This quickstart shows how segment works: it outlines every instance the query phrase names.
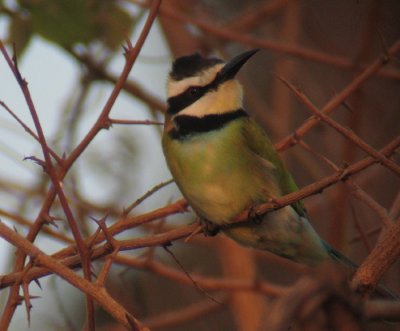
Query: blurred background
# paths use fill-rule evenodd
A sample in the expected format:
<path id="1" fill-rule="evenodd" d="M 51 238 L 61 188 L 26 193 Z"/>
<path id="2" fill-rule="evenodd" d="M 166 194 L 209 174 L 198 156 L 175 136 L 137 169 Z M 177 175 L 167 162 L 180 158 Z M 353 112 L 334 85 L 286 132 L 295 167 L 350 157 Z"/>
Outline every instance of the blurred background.
<path id="1" fill-rule="evenodd" d="M 330 162 L 340 169 L 369 156 L 356 145 L 322 122 L 309 130 L 297 145 L 282 145 L 283 140 L 294 133 L 312 114 L 277 77 L 282 77 L 296 86 L 320 109 L 400 38 L 400 1 L 376 1 L 254 0 L 248 1 L 207 0 L 189 1 L 165 0 L 124 89 L 110 113 L 113 119 L 162 121 L 165 108 L 165 84 L 171 61 L 176 57 L 195 52 L 228 59 L 245 50 L 253 48 L 261 49 L 241 71 L 240 80 L 244 84 L 246 108 L 262 125 L 280 149 L 281 154 L 300 188 L 335 172 Z M 60 156 L 69 154 L 85 136 L 101 112 L 124 65 L 122 44 L 129 38 L 134 45 L 147 17 L 150 1 L 73 0 L 69 1 L 39 0 L 4 1 L 0 2 L 0 38 L 7 44 L 10 54 L 15 48 L 20 69 L 28 84 L 48 142 Z M 114 263 L 107 281 L 107 290 L 138 318 L 155 330 L 268 330 L 262 323 L 275 297 L 252 289 L 240 290 L 229 286 L 229 281 L 241 284 L 262 281 L 277 287 L 293 284 L 304 271 L 302 266 L 265 253 L 244 248 L 220 235 L 211 239 L 198 234 L 187 242 L 174 242 L 170 249 L 176 258 L 161 248 L 139 249 L 121 253 L 122 258 Z M 97 226 L 91 219 L 106 216 L 110 224 L 121 218 L 125 209 L 154 186 L 171 178 L 165 164 L 160 145 L 162 127 L 158 125 L 127 125 L 115 123 L 110 129 L 101 131 L 74 164 L 63 182 L 71 207 L 85 237 L 93 233 Z M 400 216 L 400 177 L 378 163 L 352 177 L 354 186 L 341 182 L 305 200 L 312 224 L 323 238 L 356 262 L 361 263 L 375 245 L 385 221 L 395 222 Z M 25 235 L 39 212 L 49 188 L 49 179 L 35 163 L 24 158 L 31 156 L 41 157 L 40 146 L 2 106 L 0 110 L 0 219 Z M 400 134 L 400 71 L 398 54 L 381 70 L 363 84 L 339 107 L 333 111 L 332 117 L 378 151 Z M 85 300 L 82 294 L 58 277 L 50 276 L 41 279 L 41 288 L 31 282 L 29 294 L 40 297 L 32 301 L 30 330 L 81 330 L 85 320 Z M 31 129 L 33 124 L 21 91 L 4 59 L 0 57 L 0 100 Z M 57 199 L 50 210 L 58 227 L 46 226 L 34 243 L 50 255 L 71 243 L 71 233 Z M 186 213 L 153 222 L 123 234 L 119 238 L 139 237 L 164 231 L 193 221 L 196 216 Z M 129 215 L 139 215 L 177 200 L 181 196 L 173 183 L 158 191 L 131 211 Z M 15 248 L 0 240 L 0 275 L 12 273 Z M 9 327 L 11 331 L 28 329 L 25 307 L 19 305 Z M 400 292 L 400 266 L 397 262 L 385 275 L 385 284 Z M 99 308 L 96 315 L 97 326 L 105 330 L 123 330 Z M 397 326 L 375 322 L 365 326 L 365 330 L 398 330 Z M 185 272 L 201 278 L 208 287 L 204 291 L 195 286 Z M 0 290 L 0 313 L 7 303 L 8 290 L 6 286 Z M 104 260 L 93 262 L 93 273 L 98 273 Z M 400 162 L 396 153 L 392 160 Z M 151 264 L 140 263 L 147 258 Z"/>

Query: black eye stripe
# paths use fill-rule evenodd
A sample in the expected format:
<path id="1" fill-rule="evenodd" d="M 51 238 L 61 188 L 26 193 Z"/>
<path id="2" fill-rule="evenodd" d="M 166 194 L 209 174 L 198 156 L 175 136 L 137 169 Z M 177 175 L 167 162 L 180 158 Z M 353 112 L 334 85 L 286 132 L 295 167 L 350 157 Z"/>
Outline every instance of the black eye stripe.
<path id="1" fill-rule="evenodd" d="M 172 115 L 177 113 L 183 109 L 187 107 L 196 101 L 204 95 L 206 91 L 205 91 L 203 87 L 199 86 L 195 86 L 197 87 L 190 87 L 187 89 L 182 93 L 176 96 L 167 99 L 168 104 L 168 108 L 167 112 Z M 193 93 L 195 88 L 196 93 Z"/>
<path id="2" fill-rule="evenodd" d="M 188 89 L 188 93 L 192 94 L 190 95 L 195 95 L 199 93 L 200 91 L 201 90 L 197 87 L 191 87 Z"/>
<path id="3" fill-rule="evenodd" d="M 204 95 L 204 88 L 201 86 L 191 86 L 182 93 L 188 98 L 195 96 L 202 95 Z"/>
<path id="4" fill-rule="evenodd" d="M 178 95 L 173 97 L 168 98 L 167 102 L 168 104 L 168 108 L 167 113 L 173 115 L 184 109 L 199 99 L 207 93 L 211 91 L 216 90 L 221 82 L 219 78 L 220 76 L 217 74 L 213 80 L 213 81 L 208 84 L 204 86 L 192 86 L 188 87 L 185 91 Z"/>

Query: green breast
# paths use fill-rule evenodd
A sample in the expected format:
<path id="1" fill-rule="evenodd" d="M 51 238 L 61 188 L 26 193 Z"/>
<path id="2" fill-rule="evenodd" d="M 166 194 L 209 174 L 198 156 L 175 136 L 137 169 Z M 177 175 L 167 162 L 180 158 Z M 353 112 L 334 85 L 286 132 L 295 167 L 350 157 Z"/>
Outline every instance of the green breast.
<path id="1" fill-rule="evenodd" d="M 281 195 L 272 164 L 255 154 L 253 150 L 249 147 L 243 133 L 244 126 L 249 125 L 247 119 L 238 119 L 229 123 L 222 128 L 218 130 L 193 135 L 181 140 L 170 138 L 167 133 L 163 138 L 163 148 L 169 168 L 180 190 L 196 212 L 202 217 L 218 224 L 228 223 L 230 219 L 234 217 L 246 208 L 266 200 L 269 197 Z"/>

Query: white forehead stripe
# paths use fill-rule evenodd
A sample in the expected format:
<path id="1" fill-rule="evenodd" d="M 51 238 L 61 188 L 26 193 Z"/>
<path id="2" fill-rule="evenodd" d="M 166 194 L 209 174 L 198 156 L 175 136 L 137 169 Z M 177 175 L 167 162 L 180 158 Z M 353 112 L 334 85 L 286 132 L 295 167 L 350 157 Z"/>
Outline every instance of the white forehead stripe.
<path id="1" fill-rule="evenodd" d="M 200 84 L 200 78 L 198 77 L 189 77 L 179 81 L 177 81 L 169 79 L 167 85 L 167 93 L 168 97 L 172 97 L 180 94 L 186 90 L 189 86 L 199 86 Z"/>
<path id="2" fill-rule="evenodd" d="M 228 112 L 234 111 L 243 107 L 242 102 L 242 88 L 240 84 L 237 80 L 231 80 L 224 83 L 219 86 L 218 91 L 212 91 L 206 94 L 201 98 L 187 107 L 182 110 L 174 116 L 186 115 L 198 117 L 202 117 L 207 115 L 218 114 L 222 114 Z"/>
<path id="3" fill-rule="evenodd" d="M 167 92 L 168 98 L 173 97 L 180 94 L 185 91 L 188 87 L 193 86 L 202 86 L 206 85 L 212 81 L 215 77 L 217 73 L 224 65 L 223 63 L 220 63 L 204 71 L 199 72 L 197 76 L 190 77 L 177 81 L 170 78 L 167 83 Z"/>

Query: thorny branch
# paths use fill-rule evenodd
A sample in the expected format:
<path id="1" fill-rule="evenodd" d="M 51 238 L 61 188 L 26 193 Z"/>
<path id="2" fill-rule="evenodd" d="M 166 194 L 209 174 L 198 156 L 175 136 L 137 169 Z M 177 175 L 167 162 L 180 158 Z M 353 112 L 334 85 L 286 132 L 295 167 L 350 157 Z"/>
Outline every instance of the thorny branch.
<path id="1" fill-rule="evenodd" d="M 357 173 L 376 163 L 378 161 L 370 157 L 368 157 L 350 166 L 307 186 L 294 193 L 286 195 L 269 203 L 263 204 L 252 210 L 254 212 L 261 215 L 265 213 L 273 211 L 310 196 L 321 192 L 326 188 L 336 183 L 347 179 L 348 177 Z M 172 212 L 181 211 L 185 210 L 186 202 L 181 200 L 170 207 L 166 207 L 147 214 L 142 215 L 120 220 L 108 229 L 111 235 L 115 235 L 132 227 L 135 227 L 165 216 Z M 159 241 L 154 242 L 152 238 L 144 238 L 125 241 L 121 244 L 121 249 L 131 249 L 135 247 L 146 247 L 153 244 L 160 245 Z M 389 156 L 394 150 L 400 146 L 400 136 L 382 149 L 381 153 Z M 195 228 L 190 226 L 190 231 L 173 233 L 173 237 L 167 237 L 161 243 L 166 243 L 190 235 Z M 70 246 L 53 255 L 60 258 L 64 258 L 75 252 L 72 246 Z M 104 244 L 103 248 L 92 250 L 92 258 L 97 258 L 108 252 L 108 245 Z M 86 240 L 93 244 L 97 244 L 106 239 L 104 233 Z M 236 218 L 236 222 L 247 221 L 249 211 L 245 211 Z M 1 283 L 5 284 L 6 276 Z"/>
<path id="2" fill-rule="evenodd" d="M 161 2 L 160 0 L 154 0 L 152 4 L 148 18 L 134 48 L 129 41 L 126 50 L 126 62 L 123 70 L 111 94 L 98 119 L 86 136 L 63 163 L 57 171 L 53 168 L 48 147 L 32 100 L 26 83 L 19 72 L 16 60 L 12 61 L 8 55 L 3 44 L 0 42 L 0 48 L 2 53 L 19 84 L 24 95 L 33 119 L 38 134 L 38 138 L 41 145 L 45 159 L 45 169 L 52 180 L 53 186 L 49 191 L 47 197 L 37 218 L 26 237 L 28 241 L 33 242 L 42 227 L 44 216 L 48 214 L 57 193 L 68 221 L 72 230 L 80 253 L 84 262 L 83 266 L 85 277 L 90 281 L 91 277 L 90 262 L 87 249 L 81 236 L 75 220 L 70 209 L 61 185 L 62 180 L 72 165 L 96 136 L 100 130 L 107 127 L 108 118 L 112 108 L 144 43 L 152 26 L 158 12 Z M 16 282 L 10 292 L 5 311 L 0 322 L 0 329 L 7 329 L 16 308 L 16 303 L 15 299 L 18 295 L 20 285 Z M 94 331 L 94 308 L 90 299 L 88 302 L 88 315 L 89 329 Z M 22 270 L 26 252 L 19 250 L 16 261 L 14 271 L 18 271 Z M 129 323 L 135 324 L 133 317 Z"/>
<path id="3" fill-rule="evenodd" d="M 7 53 L 4 48 L 4 45 L 0 44 L 0 47 L 4 56 L 20 86 L 27 104 L 37 132 L 39 142 L 41 146 L 45 161 L 43 168 L 50 178 L 56 193 L 59 199 L 75 240 L 79 254 L 82 260 L 82 265 L 85 278 L 89 281 L 91 281 L 91 272 L 90 261 L 88 251 L 88 247 L 85 245 L 76 220 L 68 203 L 67 198 L 62 187 L 58 169 L 54 167 L 50 156 L 51 154 L 37 113 L 27 84 L 19 71 L 16 60 L 11 61 Z M 87 297 L 87 303 L 89 330 L 94 330 L 95 327 L 93 313 L 94 315 L 94 307 L 93 302 L 90 297 Z M 28 302 L 26 306 L 30 306 Z"/>
<path id="4" fill-rule="evenodd" d="M 336 320 L 326 319 L 334 330 L 361 330 L 360 320 L 399 317 L 399 303 L 368 301 L 361 307 L 357 296 L 348 289 L 343 278 L 331 276 L 336 272 L 307 275 L 290 288 L 257 279 L 250 282 L 213 276 L 205 276 L 198 272 L 190 273 L 189 277 L 184 273 L 157 261 L 153 254 L 146 259 L 122 255 L 119 252 L 164 246 L 197 234 L 198 224 L 175 227 L 160 226 L 157 233 L 130 239 L 115 239 L 117 235 L 131 229 L 148 226 L 156 220 L 187 211 L 187 202 L 180 200 L 150 212 L 131 216 L 136 207 L 148 197 L 172 181 L 159 184 L 125 209 L 113 224 L 107 226 L 105 218 L 97 222 L 98 228 L 94 234 L 85 237 L 78 224 L 79 218 L 74 213 L 63 185 L 63 179 L 101 130 L 107 129 L 114 124 L 127 125 L 160 125 L 156 120 L 141 121 L 111 118 L 110 113 L 115 102 L 122 89 L 137 97 L 153 109 L 165 111 L 165 104 L 132 81 L 128 81 L 128 77 L 158 12 L 162 1 L 152 1 L 151 5 L 139 3 L 143 6 L 150 6 L 149 16 L 134 47 L 128 40 L 125 50 L 126 62 L 121 74 L 117 77 L 95 62 L 90 56 L 69 52 L 98 79 L 106 80 L 115 84 L 114 88 L 95 123 L 69 155 L 61 157 L 51 148 L 43 130 L 27 85 L 18 68 L 16 58 L 11 58 L 0 40 L 0 49 L 21 88 L 33 120 L 36 132 L 32 130 L 1 100 L 0 105 L 41 145 L 44 161 L 32 156 L 44 169 L 51 181 L 40 210 L 34 222 L 4 210 L 0 210 L 0 215 L 30 229 L 25 238 L 0 221 L 0 236 L 18 249 L 13 271 L 0 277 L 0 290 L 9 287 L 8 300 L 0 322 L 0 330 L 7 330 L 18 304 L 25 301 L 29 321 L 32 297 L 29 293 L 29 283 L 48 275 L 55 274 L 69 282 L 87 296 L 87 329 L 95 330 L 93 300 L 106 310 L 117 321 L 130 330 L 147 330 L 144 323 L 154 328 L 177 325 L 219 309 L 219 305 L 207 300 L 177 312 L 165 313 L 141 322 L 108 293 L 105 287 L 106 280 L 113 265 L 122 265 L 147 272 L 189 287 L 193 287 L 193 281 L 206 291 L 215 291 L 217 300 L 228 305 L 233 291 L 246 291 L 269 296 L 277 300 L 273 306 L 267 322 L 268 330 L 287 330 L 293 320 L 306 326 L 319 310 L 324 314 L 341 317 Z M 364 191 L 357 183 L 354 176 L 377 164 L 396 175 L 400 175 L 400 168 L 394 157 L 400 144 L 400 136 L 391 139 L 379 150 L 372 147 L 356 133 L 332 118 L 330 114 L 361 89 L 362 84 L 373 77 L 400 79 L 398 70 L 383 67 L 397 56 L 400 50 L 400 40 L 396 42 L 370 64 L 363 63 L 356 66 L 353 60 L 298 46 L 255 37 L 242 31 L 252 29 L 254 22 L 274 12 L 285 10 L 290 2 L 285 0 L 278 0 L 262 4 L 259 9 L 250 11 L 240 19 L 219 26 L 161 6 L 160 14 L 194 26 L 224 42 L 233 41 L 254 47 L 259 47 L 290 56 L 343 69 L 361 69 L 360 73 L 322 107 L 316 107 L 308 97 L 297 89 L 285 78 L 280 78 L 313 115 L 276 146 L 280 152 L 296 145 L 311 148 L 301 140 L 321 121 L 333 128 L 350 143 L 367 153 L 368 157 L 339 167 L 323 156 L 319 157 L 333 169 L 333 173 L 316 180 L 297 191 L 251 209 L 260 215 L 283 207 L 321 192 L 327 188 L 343 182 L 354 190 L 353 194 L 364 202 L 378 215 L 385 227 L 382 236 L 355 274 L 351 286 L 366 294 L 373 289 L 400 254 L 400 222 L 396 210 L 400 209 L 400 193 L 394 200 L 390 212 Z M 44 226 L 52 220 L 51 211 L 57 196 L 74 238 Z M 65 244 L 62 249 L 51 255 L 40 250 L 33 242 L 41 231 Z M 96 281 L 92 280 L 91 262 L 103 258 L 105 260 Z M 250 211 L 244 211 L 235 221 L 247 221 Z M 84 277 L 79 276 L 72 269 L 83 268 Z M 31 261 L 25 263 L 27 255 Z M 19 295 L 22 288 L 23 298 Z"/>
<path id="5" fill-rule="evenodd" d="M 256 38 L 248 34 L 242 34 L 229 28 L 214 25 L 193 17 L 189 17 L 179 12 L 170 9 L 166 7 L 161 7 L 161 14 L 198 27 L 204 31 L 220 38 L 257 48 L 265 49 L 280 53 L 292 55 L 292 56 L 339 67 L 339 68 L 350 69 L 354 67 L 354 63 L 345 58 L 341 58 L 330 54 L 318 52 L 310 49 L 304 48 L 298 45 L 294 46 L 293 45 L 285 44 L 270 40 Z M 397 71 L 382 71 L 379 75 L 396 79 L 400 79 L 400 73 Z M 380 59 L 386 63 L 389 59 L 386 56 Z M 389 50 L 388 56 L 393 55 Z"/>
<path id="6" fill-rule="evenodd" d="M 129 321 L 135 321 L 134 326 L 128 321 L 128 316 L 130 315 L 122 306 L 109 296 L 104 287 L 99 287 L 84 278 L 80 277 L 71 270 L 53 258 L 44 253 L 30 242 L 9 228 L 4 224 L 0 222 L 0 233 L 3 238 L 12 244 L 21 249 L 33 259 L 35 264 L 42 266 L 52 271 L 60 276 L 85 293 L 89 295 L 93 298 L 118 321 L 127 327 L 133 326 L 133 331 L 134 330 L 145 330 L 136 319 L 132 316 L 129 317 Z"/>

